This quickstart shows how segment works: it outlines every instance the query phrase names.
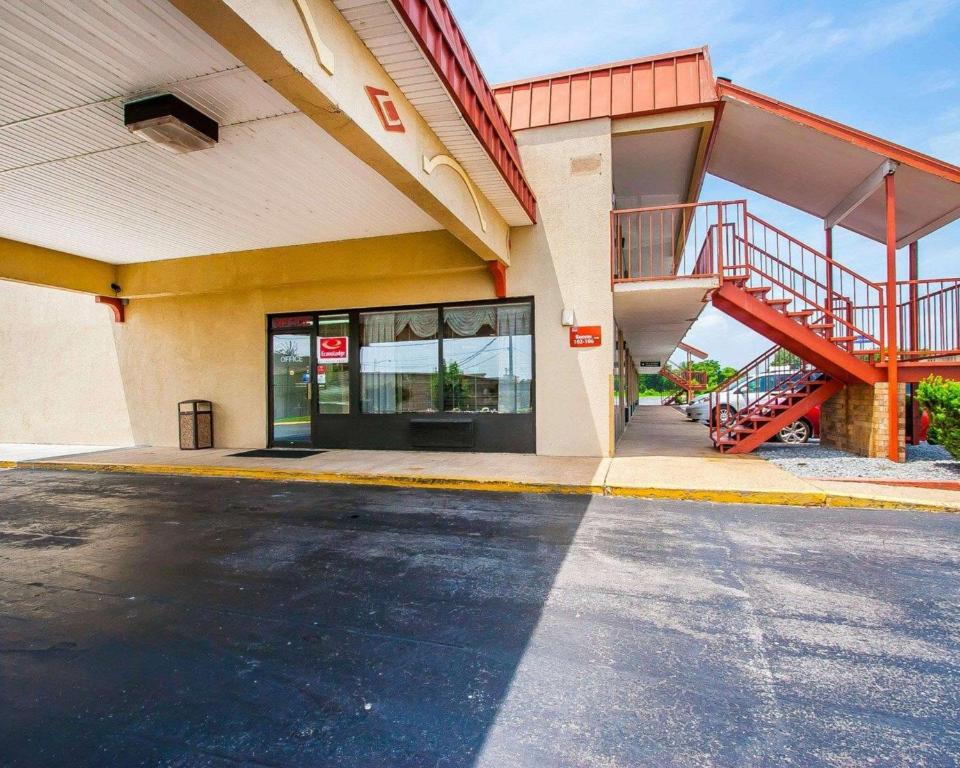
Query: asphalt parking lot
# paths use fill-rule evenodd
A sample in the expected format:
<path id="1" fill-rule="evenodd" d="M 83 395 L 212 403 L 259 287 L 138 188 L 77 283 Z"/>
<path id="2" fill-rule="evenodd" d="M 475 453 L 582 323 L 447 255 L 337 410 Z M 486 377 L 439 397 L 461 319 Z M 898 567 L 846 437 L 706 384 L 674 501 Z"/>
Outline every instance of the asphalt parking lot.
<path id="1" fill-rule="evenodd" d="M 729 506 L 589 497 L 440 492 L 213 479 L 9 470 L 0 479 L 0 766 L 18 766 L 418 766 L 597 766 L 956 766 L 960 746 L 960 516 L 923 513 Z"/>

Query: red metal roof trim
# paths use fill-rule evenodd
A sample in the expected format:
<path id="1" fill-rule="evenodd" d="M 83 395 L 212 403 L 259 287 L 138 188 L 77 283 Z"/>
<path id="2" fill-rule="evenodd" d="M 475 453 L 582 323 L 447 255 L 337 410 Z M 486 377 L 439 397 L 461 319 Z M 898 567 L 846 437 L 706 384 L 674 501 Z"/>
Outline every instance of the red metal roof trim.
<path id="1" fill-rule="evenodd" d="M 707 48 L 703 47 L 610 64 L 503 84 L 494 88 L 496 98 L 512 129 L 517 130 L 602 117 L 622 117 L 713 104 L 718 99 Z"/>
<path id="2" fill-rule="evenodd" d="M 809 127 L 896 161 L 955 183 L 960 183 L 960 168 L 945 162 L 816 114 L 801 109 L 729 82 L 720 81 L 717 86 L 718 96 L 734 99 Z"/>
<path id="3" fill-rule="evenodd" d="M 524 177 L 516 141 L 494 97 L 493 91 L 485 79 L 445 0 L 392 0 L 394 6 L 432 65 L 470 127 L 486 150 L 531 220 L 536 220 L 536 199 Z"/>

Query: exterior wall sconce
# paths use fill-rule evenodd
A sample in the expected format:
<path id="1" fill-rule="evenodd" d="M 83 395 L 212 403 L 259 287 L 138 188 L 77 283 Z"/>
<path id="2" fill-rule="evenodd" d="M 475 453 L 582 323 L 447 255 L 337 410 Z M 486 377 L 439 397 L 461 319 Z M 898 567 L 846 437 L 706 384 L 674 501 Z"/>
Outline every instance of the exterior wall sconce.
<path id="1" fill-rule="evenodd" d="M 167 93 L 134 100 L 124 104 L 124 123 L 128 130 L 146 140 L 168 151 L 180 154 L 213 147 L 218 142 L 219 125 L 215 120 L 172 94 Z"/>
<path id="2" fill-rule="evenodd" d="M 574 309 L 563 308 L 561 312 L 561 325 L 565 327 L 571 327 L 576 325 L 576 319 Z"/>

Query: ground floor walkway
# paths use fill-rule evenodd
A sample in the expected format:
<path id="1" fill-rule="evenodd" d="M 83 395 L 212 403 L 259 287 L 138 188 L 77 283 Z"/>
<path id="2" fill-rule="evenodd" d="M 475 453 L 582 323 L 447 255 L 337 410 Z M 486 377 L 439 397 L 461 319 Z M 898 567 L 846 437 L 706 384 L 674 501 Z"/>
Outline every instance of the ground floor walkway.
<path id="1" fill-rule="evenodd" d="M 681 499 L 733 503 L 788 504 L 807 506 L 859 506 L 960 511 L 960 491 L 804 479 L 756 456 L 722 456 L 714 452 L 703 455 L 643 455 L 608 458 L 536 456 L 516 454 L 337 450 L 321 451 L 299 458 L 238 456 L 239 449 L 182 450 L 162 447 L 123 448 L 26 460 L 7 459 L 0 444 L 0 467 L 42 470 L 53 469 L 81 471 L 244 478 L 268 480 L 382 486 Z"/>
<path id="2" fill-rule="evenodd" d="M 714 458 L 717 454 L 704 424 L 687 420 L 680 410 L 672 406 L 659 405 L 640 405 L 635 410 L 616 446 L 615 456 L 620 457 L 655 456 L 705 457 Z"/>
<path id="3" fill-rule="evenodd" d="M 960 516 L 888 511 L 738 506 L 600 497 L 382 489 L 189 477 L 166 477 L 16 470 L 0 473 L 0 754 L 5 768 L 132 766 L 280 767 L 445 766 L 449 768 L 543 768 L 619 766 L 952 765 L 959 748 L 960 686 L 953 600 L 960 587 Z"/>

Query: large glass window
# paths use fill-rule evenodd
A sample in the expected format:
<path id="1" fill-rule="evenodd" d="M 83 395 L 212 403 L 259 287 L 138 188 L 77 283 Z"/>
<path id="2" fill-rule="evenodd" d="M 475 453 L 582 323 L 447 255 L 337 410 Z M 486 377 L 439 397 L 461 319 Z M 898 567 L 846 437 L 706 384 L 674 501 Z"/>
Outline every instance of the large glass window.
<path id="1" fill-rule="evenodd" d="M 360 361 L 361 409 L 364 413 L 391 413 L 436 412 L 438 399 L 438 309 L 418 309 L 386 312 L 360 313 L 361 341 Z"/>
<path id="2" fill-rule="evenodd" d="M 531 409 L 532 360 L 531 307 L 527 302 L 518 304 L 453 307 L 444 309 L 443 346 L 444 367 L 443 400 L 444 410 L 458 412 L 529 413 Z"/>
<path id="3" fill-rule="evenodd" d="M 318 408 L 319 414 L 348 414 L 350 409 L 349 315 L 321 315 L 318 320 L 317 331 L 317 363 L 316 367 Z"/>

